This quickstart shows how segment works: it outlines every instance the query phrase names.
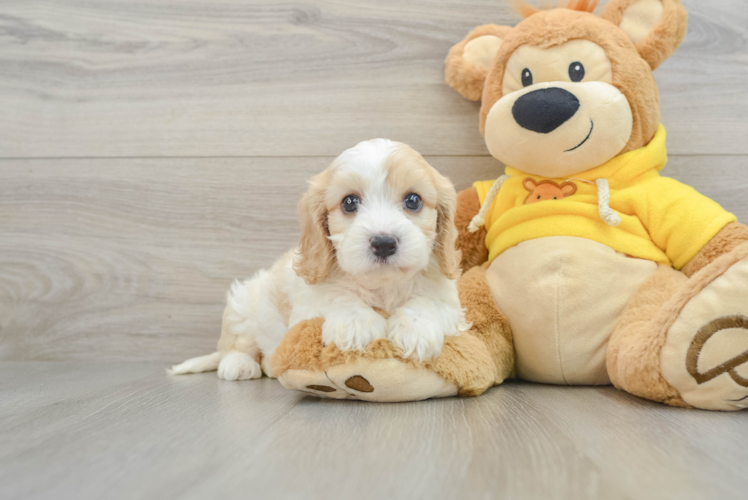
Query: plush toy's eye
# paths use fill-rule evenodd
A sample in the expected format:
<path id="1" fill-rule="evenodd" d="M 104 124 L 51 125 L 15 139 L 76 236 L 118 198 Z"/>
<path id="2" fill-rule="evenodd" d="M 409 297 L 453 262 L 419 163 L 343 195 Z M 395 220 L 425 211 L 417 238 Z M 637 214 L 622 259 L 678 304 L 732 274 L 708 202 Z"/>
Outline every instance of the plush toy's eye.
<path id="1" fill-rule="evenodd" d="M 410 211 L 417 212 L 421 210 L 423 203 L 419 195 L 413 193 L 409 193 L 404 197 L 403 204 L 405 208 Z"/>
<path id="2" fill-rule="evenodd" d="M 585 75 L 585 69 L 581 62 L 574 62 L 570 64 L 568 72 L 569 72 L 569 76 L 572 82 L 578 82 L 582 81 Z"/>
<path id="3" fill-rule="evenodd" d="M 348 195 L 342 200 L 341 207 L 344 213 L 348 213 L 348 214 L 356 212 L 360 203 L 360 198 L 355 195 Z"/>
<path id="4" fill-rule="evenodd" d="M 533 84 L 533 76 L 531 71 L 527 68 L 525 68 L 522 72 L 522 73 L 521 77 L 523 86 L 525 87 L 529 86 Z"/>

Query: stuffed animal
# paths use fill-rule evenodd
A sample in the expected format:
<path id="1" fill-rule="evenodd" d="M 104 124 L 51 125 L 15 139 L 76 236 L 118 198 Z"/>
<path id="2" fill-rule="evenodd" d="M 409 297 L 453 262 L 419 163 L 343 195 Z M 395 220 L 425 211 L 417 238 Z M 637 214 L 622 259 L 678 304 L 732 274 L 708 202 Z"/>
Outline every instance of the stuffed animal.
<path id="1" fill-rule="evenodd" d="M 419 364 L 402 358 L 395 347 L 383 340 L 372 343 L 365 353 L 343 352 L 321 342 L 320 320 L 298 324 L 274 354 L 275 374 L 285 386 L 321 396 L 382 401 L 412 400 L 453 395 L 476 395 L 510 377 L 555 385 L 614 385 L 621 390 L 668 405 L 717 410 L 737 410 L 748 407 L 748 229 L 716 203 L 687 186 L 659 174 L 667 162 L 665 129 L 660 122 L 658 91 L 652 72 L 676 50 L 686 33 L 687 15 L 679 0 L 610 0 L 600 16 L 593 14 L 597 1 L 573 0 L 563 7 L 541 10 L 524 3 L 520 11 L 526 18 L 515 27 L 480 25 L 450 50 L 446 63 L 446 82 L 466 98 L 481 101 L 480 128 L 490 154 L 507 165 L 505 175 L 494 181 L 478 182 L 458 195 L 457 223 L 464 274 L 459 283 L 462 303 L 473 326 L 467 334 L 447 338 L 440 358 Z"/>

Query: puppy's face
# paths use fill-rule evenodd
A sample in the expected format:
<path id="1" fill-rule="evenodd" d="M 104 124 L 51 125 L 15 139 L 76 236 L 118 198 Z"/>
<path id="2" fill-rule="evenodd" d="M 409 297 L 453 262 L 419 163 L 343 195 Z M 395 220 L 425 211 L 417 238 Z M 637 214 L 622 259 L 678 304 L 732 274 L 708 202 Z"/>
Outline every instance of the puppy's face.
<path id="1" fill-rule="evenodd" d="M 299 208 L 303 224 L 300 253 L 296 263 L 297 273 L 312 283 L 324 277 L 335 263 L 346 273 L 379 282 L 406 278 L 427 267 L 433 255 L 449 277 L 456 277 L 459 260 L 455 248 L 456 231 L 453 222 L 456 195 L 452 184 L 434 169 L 416 152 L 406 145 L 381 139 L 363 142 L 344 152 L 326 171 L 314 178 Z"/>

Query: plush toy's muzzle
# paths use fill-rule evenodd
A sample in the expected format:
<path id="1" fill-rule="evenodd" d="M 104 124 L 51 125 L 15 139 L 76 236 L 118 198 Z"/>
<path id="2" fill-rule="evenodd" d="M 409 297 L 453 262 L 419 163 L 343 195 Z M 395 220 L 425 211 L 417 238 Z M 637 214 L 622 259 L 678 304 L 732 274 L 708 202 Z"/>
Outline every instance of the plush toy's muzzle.
<path id="1" fill-rule="evenodd" d="M 631 109 L 625 96 L 615 86 L 602 82 L 566 82 L 559 81 L 535 84 L 505 95 L 494 104 L 486 119 L 485 138 L 487 146 L 492 155 L 501 161 L 525 172 L 552 178 L 569 176 L 601 164 L 620 153 L 631 137 L 633 121 Z"/>

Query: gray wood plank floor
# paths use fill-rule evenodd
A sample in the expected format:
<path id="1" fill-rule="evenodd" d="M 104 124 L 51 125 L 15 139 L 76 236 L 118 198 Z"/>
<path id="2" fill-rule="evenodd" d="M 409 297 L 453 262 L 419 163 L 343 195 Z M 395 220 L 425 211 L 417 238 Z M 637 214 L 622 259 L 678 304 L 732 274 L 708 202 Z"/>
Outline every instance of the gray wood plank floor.
<path id="1" fill-rule="evenodd" d="M 416 2 L 349 0 L 170 0 L 3 0 L 0 4 L 0 496 L 6 498 L 549 498 L 746 498 L 748 461 L 746 416 L 680 410 L 650 403 L 608 388 L 561 388 L 511 382 L 478 398 L 391 405 L 321 401 L 288 391 L 271 379 L 236 384 L 217 380 L 214 374 L 167 378 L 162 366 L 212 350 L 218 335 L 224 293 L 233 278 L 243 278 L 268 265 L 298 239 L 295 204 L 308 179 L 344 149 L 366 138 L 387 137 L 411 144 L 460 188 L 499 175 L 503 167 L 488 155 L 477 126 L 478 105 L 461 98 L 443 83 L 443 60 L 450 46 L 480 23 L 515 24 L 518 19 L 504 0 L 420 0 Z M 748 93 L 748 3 L 743 0 L 683 0 L 690 13 L 690 32 L 680 50 L 656 72 L 671 157 L 665 174 L 692 185 L 748 222 Z"/>
<path id="2" fill-rule="evenodd" d="M 0 364 L 0 388 L 5 396 L 0 411 L 0 497 L 32 499 L 88 498 L 127 499 L 281 498 L 370 499 L 459 498 L 654 499 L 745 499 L 748 427 L 737 415 L 669 408 L 607 388 L 556 388 L 513 381 L 478 398 L 460 398 L 401 404 L 381 404 L 321 400 L 284 390 L 276 381 L 267 379 L 237 383 L 221 381 L 212 374 L 168 378 L 160 365 L 136 363 L 8 362 Z"/>

